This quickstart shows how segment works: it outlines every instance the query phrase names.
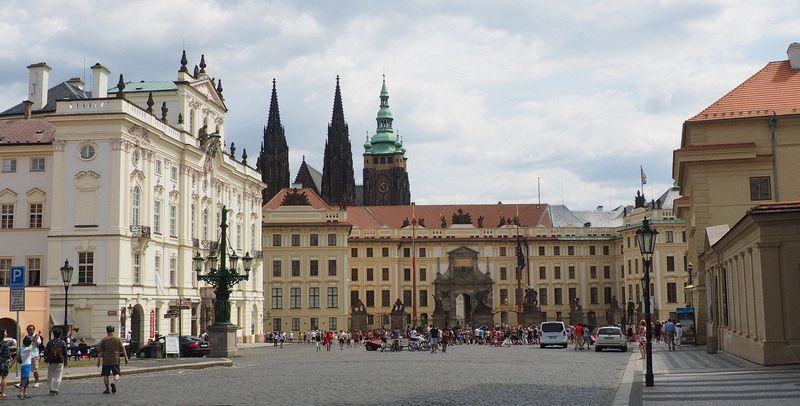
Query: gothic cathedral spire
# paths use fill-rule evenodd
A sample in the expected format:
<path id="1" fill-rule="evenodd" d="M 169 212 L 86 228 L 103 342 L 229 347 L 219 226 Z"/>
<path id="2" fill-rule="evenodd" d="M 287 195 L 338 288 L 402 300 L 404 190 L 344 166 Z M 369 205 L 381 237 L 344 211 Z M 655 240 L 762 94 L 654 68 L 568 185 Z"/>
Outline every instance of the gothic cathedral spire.
<path id="1" fill-rule="evenodd" d="M 348 127 L 344 117 L 339 80 L 337 75 L 332 118 L 328 130 L 324 156 L 322 187 L 322 197 L 331 205 L 347 206 L 355 203 L 355 182 L 354 178 L 351 146 Z"/>
<path id="2" fill-rule="evenodd" d="M 273 197 L 283 188 L 289 187 L 289 175 L 288 146 L 286 141 L 284 129 L 281 123 L 276 88 L 276 82 L 273 78 L 272 90 L 267 124 L 264 128 L 263 137 L 263 148 L 261 154 L 258 159 L 263 182 L 267 184 L 267 188 L 262 193 L 262 203 L 265 203 Z"/>

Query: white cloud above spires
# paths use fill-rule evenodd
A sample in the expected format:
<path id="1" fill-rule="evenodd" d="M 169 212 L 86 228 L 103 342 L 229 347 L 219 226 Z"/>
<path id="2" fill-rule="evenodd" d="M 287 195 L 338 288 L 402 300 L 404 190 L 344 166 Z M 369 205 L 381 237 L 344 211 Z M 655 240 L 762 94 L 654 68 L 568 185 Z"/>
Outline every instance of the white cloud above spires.
<path id="1" fill-rule="evenodd" d="M 565 203 L 575 210 L 632 203 L 639 181 L 639 165 L 643 165 L 649 179 L 645 194 L 654 198 L 671 185 L 671 151 L 679 145 L 682 124 L 770 61 L 786 59 L 785 52 L 800 22 L 800 4 L 789 0 L 756 4 L 722 1 L 686 2 L 485 3 L 375 2 L 204 1 L 78 2 L 3 2 L 0 11 L 0 111 L 25 99 L 28 64 L 45 61 L 51 66 L 50 85 L 84 74 L 97 61 L 131 81 L 175 79 L 182 49 L 186 47 L 190 71 L 204 53 L 210 76 L 224 79 L 227 139 L 256 157 L 267 118 L 272 77 L 277 77 L 281 116 L 290 150 L 292 180 L 304 154 L 308 163 L 321 170 L 327 124 L 330 120 L 336 74 L 340 75 L 345 116 L 349 125 L 357 184 L 360 180 L 364 135 L 374 131 L 382 73 L 386 73 L 395 128 L 404 137 L 413 201 L 430 204 L 531 202 L 537 200 L 537 178 L 541 180 L 543 202 Z"/>

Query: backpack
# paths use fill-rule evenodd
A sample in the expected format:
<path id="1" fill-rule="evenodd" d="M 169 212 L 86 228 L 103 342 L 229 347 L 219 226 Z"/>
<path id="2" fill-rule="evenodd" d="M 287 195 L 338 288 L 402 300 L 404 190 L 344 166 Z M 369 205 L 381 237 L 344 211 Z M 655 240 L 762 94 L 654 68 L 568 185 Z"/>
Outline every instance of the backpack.
<path id="1" fill-rule="evenodd" d="M 46 361 L 49 363 L 63 363 L 63 350 L 57 341 L 52 343 L 46 355 Z"/>

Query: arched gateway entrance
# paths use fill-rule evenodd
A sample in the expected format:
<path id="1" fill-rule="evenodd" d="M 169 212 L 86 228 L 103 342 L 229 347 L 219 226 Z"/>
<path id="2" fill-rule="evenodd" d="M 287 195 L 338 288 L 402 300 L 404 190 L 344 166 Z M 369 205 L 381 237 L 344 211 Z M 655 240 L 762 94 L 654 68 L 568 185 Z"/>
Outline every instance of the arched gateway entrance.
<path id="1" fill-rule="evenodd" d="M 478 266 L 478 251 L 462 246 L 448 253 L 448 269 L 443 273 L 438 273 L 433 283 L 436 298 L 441 298 L 443 317 L 445 325 L 440 327 L 451 327 L 457 324 L 475 326 L 492 324 L 491 304 L 493 280 L 489 274 L 481 271 Z M 433 315 L 435 323 L 438 316 L 435 311 Z"/>

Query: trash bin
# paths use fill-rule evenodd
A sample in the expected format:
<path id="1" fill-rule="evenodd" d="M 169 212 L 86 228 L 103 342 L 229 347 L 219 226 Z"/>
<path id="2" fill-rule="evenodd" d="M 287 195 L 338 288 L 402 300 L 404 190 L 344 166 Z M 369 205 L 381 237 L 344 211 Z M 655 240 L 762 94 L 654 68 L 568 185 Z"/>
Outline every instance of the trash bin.
<path id="1" fill-rule="evenodd" d="M 164 353 L 165 347 L 163 342 L 161 341 L 157 341 L 152 344 L 153 345 L 152 350 L 149 355 L 150 355 L 150 358 L 162 358 L 164 357 Z"/>

